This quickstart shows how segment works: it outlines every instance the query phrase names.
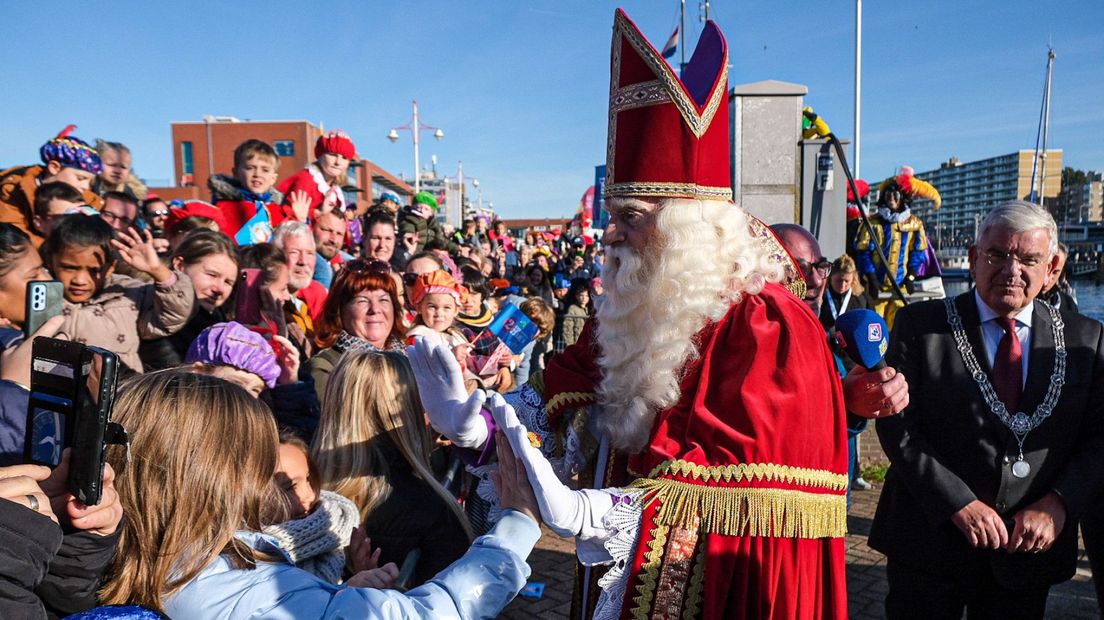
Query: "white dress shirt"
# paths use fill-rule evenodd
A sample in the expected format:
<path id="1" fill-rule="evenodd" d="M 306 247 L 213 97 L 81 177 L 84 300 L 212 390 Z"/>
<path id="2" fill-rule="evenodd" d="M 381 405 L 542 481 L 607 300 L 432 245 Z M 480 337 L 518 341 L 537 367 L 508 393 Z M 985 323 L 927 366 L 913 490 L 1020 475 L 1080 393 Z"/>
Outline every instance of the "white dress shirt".
<path id="1" fill-rule="evenodd" d="M 985 303 L 975 289 L 975 299 L 977 303 L 986 353 L 990 368 L 994 366 L 995 355 L 1000 342 L 1004 335 L 1004 329 L 997 320 L 1002 317 Z M 1015 333 L 1021 344 L 1022 356 L 1022 368 L 1021 385 L 1026 384 L 1030 351 L 1031 336 L 1034 300 L 1013 317 L 1016 322 Z"/>

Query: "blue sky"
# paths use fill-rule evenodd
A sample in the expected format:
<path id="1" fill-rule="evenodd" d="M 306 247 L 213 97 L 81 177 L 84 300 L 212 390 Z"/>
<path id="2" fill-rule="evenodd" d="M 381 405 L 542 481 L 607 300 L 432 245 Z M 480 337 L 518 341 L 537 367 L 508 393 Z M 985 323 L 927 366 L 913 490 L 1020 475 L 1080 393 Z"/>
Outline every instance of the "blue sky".
<path id="1" fill-rule="evenodd" d="M 0 165 L 35 162 L 39 145 L 70 122 L 80 125 L 76 136 L 123 141 L 133 149 L 137 172 L 146 179 L 167 179 L 173 174 L 169 122 L 222 114 L 257 120 L 304 119 L 349 131 L 363 155 L 394 172 L 413 170 L 409 134 L 394 145 L 384 138 L 390 128 L 408 122 L 411 100 L 418 99 L 424 122 L 443 128 L 447 137 L 436 143 L 424 133 L 423 164 L 436 153 L 440 172 L 453 176 L 461 159 L 467 176 L 479 178 L 485 199 L 507 217 L 555 217 L 571 214 L 604 157 L 610 35 L 614 8 L 621 4 L 651 40 L 661 47 L 677 21 L 677 0 L 608 2 L 595 0 L 348 2 L 166 2 L 140 2 L 28 4 L 5 14 L 6 93 L 0 100 Z M 1065 165 L 1104 170 L 1104 123 L 1099 122 L 1104 95 L 1104 2 L 1097 0 L 1038 2 L 945 1 L 908 3 L 866 1 L 864 9 L 862 176 L 875 182 L 904 162 L 924 171 L 955 155 L 966 161 L 1034 147 L 1048 41 L 1056 49 L 1050 146 L 1064 149 Z M 844 0 L 712 0 L 712 11 L 730 45 L 730 84 L 774 79 L 807 84 L 808 99 L 841 137 L 852 136 L 854 3 Z M 687 1 L 688 30 L 696 41 L 698 1 Z"/>

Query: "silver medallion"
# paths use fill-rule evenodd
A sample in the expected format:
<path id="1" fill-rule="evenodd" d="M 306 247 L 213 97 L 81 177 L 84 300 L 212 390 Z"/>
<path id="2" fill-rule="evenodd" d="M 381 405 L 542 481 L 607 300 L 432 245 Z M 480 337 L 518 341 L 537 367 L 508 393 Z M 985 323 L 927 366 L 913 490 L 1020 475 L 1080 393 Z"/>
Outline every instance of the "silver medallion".
<path id="1" fill-rule="evenodd" d="M 1031 468 L 1029 463 L 1024 460 L 1017 460 L 1012 464 L 1011 469 L 1014 476 L 1021 479 L 1026 478 L 1030 473 Z"/>

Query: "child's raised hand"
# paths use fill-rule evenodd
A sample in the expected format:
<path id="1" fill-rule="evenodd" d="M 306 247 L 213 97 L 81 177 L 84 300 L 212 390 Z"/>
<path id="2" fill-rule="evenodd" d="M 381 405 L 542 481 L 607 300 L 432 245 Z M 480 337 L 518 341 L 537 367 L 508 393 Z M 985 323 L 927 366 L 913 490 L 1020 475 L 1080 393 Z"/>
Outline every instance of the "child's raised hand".
<path id="1" fill-rule="evenodd" d="M 345 585 L 351 587 L 381 589 L 387 589 L 394 588 L 397 582 L 399 575 L 399 570 L 395 563 L 389 563 L 382 567 L 360 572 L 356 574 L 347 581 Z"/>
<path id="2" fill-rule="evenodd" d="M 311 198 L 309 193 L 303 190 L 296 190 L 290 194 L 289 199 L 291 208 L 296 219 L 301 222 L 306 222 L 308 218 L 311 204 Z"/>
<path id="3" fill-rule="evenodd" d="M 277 380 L 277 384 L 281 385 L 292 384 L 298 382 L 298 373 L 300 365 L 299 351 L 290 340 L 277 334 L 272 337 L 273 342 L 279 345 L 277 351 L 277 362 L 281 370 L 280 376 Z"/>
<path id="4" fill-rule="evenodd" d="M 370 538 L 366 534 L 365 530 L 363 526 L 354 529 L 352 533 L 350 543 L 347 549 L 347 565 L 351 572 L 359 573 L 377 568 L 381 551 L 380 547 L 372 551 Z"/>
<path id="5" fill-rule="evenodd" d="M 156 282 L 161 283 L 167 282 L 172 276 L 172 272 L 160 261 L 152 236 L 148 230 L 142 231 L 144 236 L 134 229 L 128 229 L 118 233 L 118 238 L 112 240 L 112 245 L 117 251 L 121 259 L 136 270 L 146 273 L 153 277 Z"/>

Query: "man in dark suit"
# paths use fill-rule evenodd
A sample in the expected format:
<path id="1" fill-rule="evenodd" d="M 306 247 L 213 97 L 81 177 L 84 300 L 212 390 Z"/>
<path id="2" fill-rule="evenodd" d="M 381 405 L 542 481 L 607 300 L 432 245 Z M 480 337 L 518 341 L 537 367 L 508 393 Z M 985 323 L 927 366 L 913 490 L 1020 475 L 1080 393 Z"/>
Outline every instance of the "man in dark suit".
<path id="1" fill-rule="evenodd" d="M 877 432 L 891 463 L 869 539 L 870 546 L 886 554 L 889 585 L 885 611 L 889 618 L 960 618 L 965 608 L 971 618 L 1043 618 L 1049 587 L 1074 575 L 1077 549 L 1077 521 L 1104 481 L 1098 455 L 1104 453 L 1104 330 L 1099 322 L 1077 315 L 1061 316 L 1036 298 L 1056 260 L 1057 232 L 1052 216 L 1033 204 L 1018 201 L 1003 204 L 985 216 L 969 256 L 976 288 L 947 303 L 943 300 L 910 305 L 898 314 L 887 361 L 904 373 L 911 390 L 910 404 L 901 415 L 878 420 Z"/>

